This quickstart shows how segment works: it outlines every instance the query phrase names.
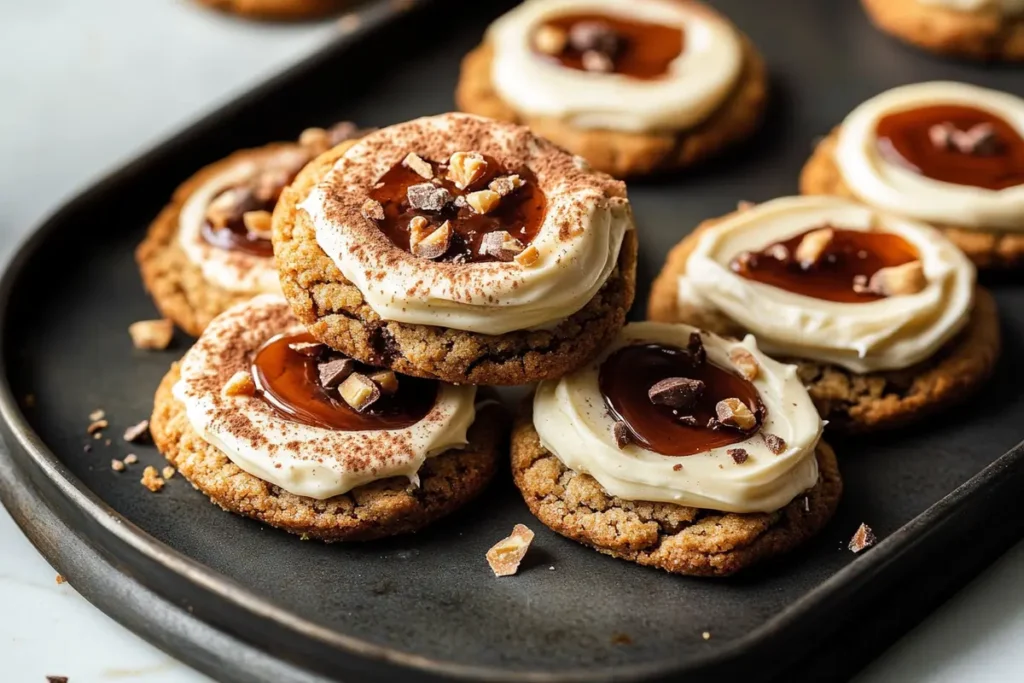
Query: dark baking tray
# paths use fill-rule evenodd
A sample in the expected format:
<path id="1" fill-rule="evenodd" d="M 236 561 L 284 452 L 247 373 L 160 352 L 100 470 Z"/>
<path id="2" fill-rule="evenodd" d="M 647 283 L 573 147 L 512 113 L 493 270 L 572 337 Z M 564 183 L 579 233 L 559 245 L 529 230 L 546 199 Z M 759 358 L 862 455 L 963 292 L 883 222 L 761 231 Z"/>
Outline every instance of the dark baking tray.
<path id="1" fill-rule="evenodd" d="M 108 178 L 63 208 L 21 247 L 0 286 L 2 431 L 11 451 L 0 455 L 0 496 L 37 547 L 91 601 L 150 641 L 220 680 L 242 682 L 478 679 L 526 681 L 673 680 L 827 680 L 848 676 L 1022 534 L 1024 461 L 1020 350 L 1024 327 L 1024 287 L 1013 281 L 993 283 L 1002 312 L 1007 352 L 992 383 L 976 400 L 916 428 L 871 439 L 836 442 L 848 491 L 837 515 L 819 538 L 782 560 L 730 580 L 689 580 L 609 559 L 550 533 L 532 519 L 505 475 L 479 503 L 420 534 L 369 544 L 324 547 L 219 511 L 178 477 L 158 496 L 138 485 L 139 466 L 122 475 L 110 471 L 109 460 L 134 450 L 145 464 L 162 464 L 152 447 L 129 448 L 117 437 L 124 427 L 146 416 L 159 378 L 190 342 L 181 336 L 167 353 L 134 352 L 125 331 L 130 322 L 155 315 L 131 260 L 133 248 L 176 184 L 196 169 L 237 148 L 292 137 L 304 127 L 348 117 L 375 126 L 450 109 L 460 56 L 477 42 L 489 20 L 512 4 L 438 1 L 403 14 L 380 4 L 365 11 L 363 29 L 213 115 Z M 962 79 L 1024 94 L 1018 71 L 938 60 L 904 48 L 872 30 L 854 1 L 793 0 L 783 3 L 724 0 L 715 3 L 752 36 L 772 67 L 773 100 L 765 131 L 729 157 L 689 173 L 630 184 L 642 241 L 638 317 L 651 279 L 671 246 L 702 219 L 730 211 L 738 199 L 761 200 L 790 193 L 815 136 L 825 133 L 854 105 L 889 86 L 933 78 Z M 531 559 L 519 577 L 495 580 L 482 557 L 486 549 L 519 521 L 539 531 Z M 844 545 L 861 521 L 870 523 L 884 541 L 857 558 Z M 109 447 L 84 435 L 89 413 L 100 406 L 108 412 L 114 443 Z"/>

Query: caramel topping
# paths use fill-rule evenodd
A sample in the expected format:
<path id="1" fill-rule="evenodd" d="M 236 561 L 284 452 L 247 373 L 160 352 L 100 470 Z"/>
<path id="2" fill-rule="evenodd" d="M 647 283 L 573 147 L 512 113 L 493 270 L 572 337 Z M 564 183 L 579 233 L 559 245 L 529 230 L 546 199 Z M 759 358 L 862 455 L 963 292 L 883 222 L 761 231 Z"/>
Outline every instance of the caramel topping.
<path id="1" fill-rule="evenodd" d="M 489 234 L 502 232 L 502 243 L 518 244 L 520 251 L 530 244 L 538 233 L 546 213 L 547 201 L 529 168 L 507 169 L 495 158 L 466 153 L 453 155 L 451 162 L 416 158 L 428 165 L 433 179 L 425 180 L 426 168 L 419 163 L 398 163 L 381 177 L 368 197 L 383 207 L 383 219 L 373 221 L 392 243 L 413 254 L 422 251 L 422 241 L 434 236 L 433 242 L 445 244 L 443 252 L 437 255 L 430 251 L 429 258 L 438 261 L 465 263 L 511 260 L 516 254 L 506 255 L 484 247 Z M 447 224 L 444 233 L 450 232 L 450 238 L 437 232 Z M 489 189 L 492 184 L 499 190 Z"/>
<path id="2" fill-rule="evenodd" d="M 703 353 L 660 344 L 639 344 L 620 348 L 602 364 L 599 374 L 599 386 L 612 417 L 627 428 L 633 442 L 642 447 L 664 455 L 686 456 L 745 441 L 763 422 L 766 410 L 754 385 L 735 374 L 704 359 Z M 739 400 L 755 417 L 753 428 L 744 430 L 719 423 L 718 404 L 731 399 Z M 667 385 L 673 389 L 679 400 L 670 400 L 665 395 Z M 687 407 L 673 408 L 673 404 Z"/>
<path id="3" fill-rule="evenodd" d="M 432 381 L 402 376 L 396 387 L 375 385 L 380 396 L 360 411 L 350 406 L 339 392 L 341 368 L 337 368 L 339 358 L 333 358 L 331 351 L 320 345 L 308 334 L 274 336 L 256 352 L 252 367 L 258 396 L 286 419 L 317 427 L 345 431 L 400 429 L 416 424 L 430 412 L 437 398 L 437 384 Z M 380 370 L 348 360 L 352 365 L 349 377 L 359 377 L 370 381 Z"/>
<path id="4" fill-rule="evenodd" d="M 730 268 L 740 276 L 798 294 L 828 301 L 844 303 L 865 303 L 885 298 L 884 294 L 866 287 L 874 274 L 882 269 L 906 264 L 919 259 L 916 249 L 900 236 L 888 233 L 858 231 L 832 227 L 807 231 L 786 240 L 768 245 L 759 252 L 743 252 L 731 261 Z M 829 241 L 814 250 L 816 259 L 812 261 L 801 261 L 797 255 L 808 250 L 800 248 L 807 235 L 820 234 L 825 229 L 831 233 Z"/>
<path id="5" fill-rule="evenodd" d="M 247 188 L 231 188 L 214 199 L 227 198 L 222 201 L 234 204 L 232 210 L 226 211 L 221 219 L 207 217 L 201 228 L 201 234 L 204 240 L 213 246 L 226 250 L 243 252 L 256 256 L 269 258 L 273 256 L 273 249 L 271 241 L 265 234 L 252 232 L 246 224 L 244 217 L 246 213 L 260 211 L 273 213 L 280 191 L 270 198 L 260 199 Z"/>
<path id="6" fill-rule="evenodd" d="M 878 150 L 889 161 L 937 181 L 997 190 L 1024 184 L 1024 140 L 1016 129 L 1007 122 L 991 113 L 968 106 L 954 105 L 936 105 L 902 111 L 887 115 L 878 122 L 876 130 Z"/>
<path id="7" fill-rule="evenodd" d="M 533 42 L 535 51 L 540 55 L 557 60 L 564 67 L 579 70 L 615 73 L 642 80 L 658 79 L 666 75 L 672 62 L 681 55 L 684 48 L 684 33 L 682 28 L 597 14 L 571 14 L 552 19 L 537 28 Z M 558 40 L 557 36 L 564 36 L 564 40 Z"/>

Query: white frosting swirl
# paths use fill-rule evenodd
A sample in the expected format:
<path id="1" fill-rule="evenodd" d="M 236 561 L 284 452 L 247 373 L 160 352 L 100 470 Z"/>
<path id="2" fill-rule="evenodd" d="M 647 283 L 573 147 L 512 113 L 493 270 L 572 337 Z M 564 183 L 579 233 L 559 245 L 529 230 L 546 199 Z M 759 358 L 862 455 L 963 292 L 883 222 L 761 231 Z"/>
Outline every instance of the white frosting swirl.
<path id="1" fill-rule="evenodd" d="M 548 380 L 539 384 L 534 400 L 534 424 L 543 446 L 572 470 L 593 476 L 610 494 L 629 500 L 665 502 L 707 509 L 741 513 L 776 511 L 817 483 L 818 470 L 815 452 L 824 425 L 794 367 L 773 361 L 759 351 L 753 336 L 736 342 L 705 332 L 701 334 L 709 361 L 725 369 L 733 368 L 728 356 L 733 349 L 742 348 L 752 354 L 761 368 L 753 383 L 768 411 L 761 431 L 742 442 L 685 457 L 665 456 L 632 444 L 620 450 L 612 437 L 613 422 L 599 388 L 599 365 L 615 350 L 638 341 L 685 347 L 693 327 L 681 324 L 635 323 L 626 326 L 615 343 L 592 364 L 558 380 Z M 779 436 L 787 443 L 784 452 L 776 455 L 767 448 L 763 434 Z M 738 466 L 727 450 L 742 447 L 750 458 Z"/>
<path id="2" fill-rule="evenodd" d="M 782 197 L 736 214 L 709 228 L 701 237 L 686 263 L 686 271 L 679 279 L 679 301 L 719 311 L 758 337 L 759 344 L 772 355 L 831 363 L 859 373 L 905 368 L 928 358 L 967 324 L 973 300 L 976 270 L 967 258 L 938 231 L 925 225 L 878 212 L 854 202 L 828 196 Z M 866 303 L 840 303 L 805 296 L 741 277 L 728 267 L 733 258 L 745 251 L 754 251 L 826 224 L 850 230 L 878 230 L 900 236 L 917 249 L 928 284 L 917 294 L 894 296 Z"/>
<path id="3" fill-rule="evenodd" d="M 579 129 L 606 129 L 630 132 L 688 129 L 705 120 L 725 99 L 743 71 L 743 46 L 734 28 L 710 9 L 696 3 L 667 0 L 528 0 L 493 23 L 487 38 L 494 48 L 492 81 L 501 98 L 526 115 L 558 118 Z M 532 49 L 533 30 L 550 18 L 577 12 L 591 12 L 678 27 L 684 30 L 684 51 L 671 63 L 668 74 L 657 80 L 641 80 L 618 74 L 591 73 L 567 68 L 538 56 Z"/>
<path id="4" fill-rule="evenodd" d="M 1006 14 L 1015 14 L 1024 12 L 1024 0 L 917 0 L 920 4 L 966 12 L 976 12 L 988 9 L 997 9 Z"/>
<path id="5" fill-rule="evenodd" d="M 1010 94 L 955 82 L 928 82 L 899 87 L 885 92 L 861 104 L 843 122 L 839 134 L 835 160 L 846 184 L 859 198 L 871 205 L 887 211 L 932 223 L 978 229 L 1024 231 L 1024 185 L 997 190 L 937 181 L 886 160 L 878 150 L 876 128 L 881 118 L 896 112 L 934 105 L 963 105 L 990 111 L 1024 135 L 1024 99 Z"/>
<path id="6" fill-rule="evenodd" d="M 296 495 L 323 500 L 376 480 L 403 475 L 418 485 L 417 474 L 425 459 L 467 445 L 467 431 L 474 420 L 476 386 L 439 385 L 436 403 L 424 419 L 402 430 L 344 431 L 315 427 L 285 419 L 259 397 L 222 396 L 223 384 L 238 371 L 248 372 L 253 354 L 268 339 L 280 333 L 303 333 L 284 299 L 266 294 L 234 307 L 214 319 L 180 363 L 181 377 L 172 390 L 176 399 L 184 403 L 189 424 L 204 439 L 246 472 Z"/>
<path id="7" fill-rule="evenodd" d="M 263 167 L 259 156 L 240 160 L 208 180 L 191 194 L 183 205 L 179 215 L 178 241 L 189 260 L 200 268 L 204 279 L 208 282 L 229 292 L 258 294 L 263 293 L 280 293 L 279 276 L 273 259 L 239 251 L 225 249 L 212 245 L 204 239 L 201 232 L 209 204 L 225 190 L 245 183 L 259 174 Z"/>
<path id="8" fill-rule="evenodd" d="M 623 184 L 597 172 L 550 143 L 535 136 L 523 127 L 463 114 L 448 114 L 404 123 L 372 133 L 353 145 L 299 206 L 311 219 L 318 244 L 362 294 L 367 304 L 384 320 L 444 327 L 492 335 L 554 325 L 582 309 L 604 285 L 617 264 L 624 235 L 635 226 Z M 547 199 L 547 212 L 532 244 L 540 256 L 530 267 L 515 262 L 447 263 L 417 258 L 394 245 L 359 212 L 374 183 L 411 151 L 435 160 L 446 160 L 455 152 L 473 150 L 507 162 L 509 167 L 529 166 Z"/>

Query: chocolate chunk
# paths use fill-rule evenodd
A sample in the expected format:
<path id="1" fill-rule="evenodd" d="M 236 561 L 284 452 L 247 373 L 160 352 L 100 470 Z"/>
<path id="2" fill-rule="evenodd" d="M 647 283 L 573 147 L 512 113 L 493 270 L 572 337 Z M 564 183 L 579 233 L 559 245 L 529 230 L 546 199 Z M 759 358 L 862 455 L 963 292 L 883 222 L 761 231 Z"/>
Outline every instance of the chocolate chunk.
<path id="1" fill-rule="evenodd" d="M 381 398 L 381 391 L 369 377 L 360 373 L 351 373 L 339 387 L 339 393 L 342 399 L 351 407 L 358 412 L 363 412 Z"/>
<path id="2" fill-rule="evenodd" d="M 451 246 L 454 232 L 450 221 L 446 221 L 432 232 L 424 235 L 425 230 L 421 228 L 411 228 L 410 249 L 415 256 L 430 260 L 438 259 L 443 256 Z"/>
<path id="3" fill-rule="evenodd" d="M 313 358 L 320 356 L 328 350 L 327 345 L 317 342 L 298 342 L 288 344 L 288 347 L 293 351 L 302 355 Z"/>
<path id="4" fill-rule="evenodd" d="M 407 187 L 407 199 L 411 207 L 418 210 L 437 212 L 441 211 L 452 200 L 451 193 L 445 188 L 436 186 L 431 183 L 421 183 Z"/>
<path id="5" fill-rule="evenodd" d="M 361 212 L 364 217 L 372 221 L 381 221 L 385 219 L 385 213 L 381 203 L 372 199 L 367 199 L 361 207 Z"/>
<path id="6" fill-rule="evenodd" d="M 654 404 L 667 406 L 679 410 L 688 410 L 693 407 L 702 395 L 705 389 L 704 383 L 698 380 L 682 377 L 670 377 L 662 380 L 654 384 L 648 391 L 649 400 Z"/>
<path id="7" fill-rule="evenodd" d="M 622 449 L 633 443 L 633 434 L 624 421 L 617 421 L 613 426 L 612 433 L 618 448 Z"/>
<path id="8" fill-rule="evenodd" d="M 491 256 L 501 261 L 511 261 L 520 253 L 524 250 L 524 245 L 517 239 L 513 237 L 506 231 L 495 231 L 484 235 L 482 239 L 479 251 L 482 254 Z"/>
<path id="9" fill-rule="evenodd" d="M 326 389 L 332 389 L 338 386 L 354 372 L 355 368 L 355 362 L 347 358 L 337 358 L 318 364 L 317 367 L 320 384 Z"/>
<path id="10" fill-rule="evenodd" d="M 132 442 L 141 442 L 149 438 L 149 420 L 143 420 L 140 422 L 127 428 L 124 432 L 123 437 L 125 441 Z"/>
<path id="11" fill-rule="evenodd" d="M 748 460 L 749 456 L 746 450 L 742 448 L 734 448 L 732 449 L 728 449 L 727 453 L 730 455 L 736 464 L 742 464 Z"/>
<path id="12" fill-rule="evenodd" d="M 872 529 L 867 525 L 862 523 L 857 530 L 849 542 L 848 547 L 853 553 L 858 553 L 872 546 L 877 542 L 877 538 Z"/>
<path id="13" fill-rule="evenodd" d="M 682 425 L 690 427 L 696 427 L 698 423 L 695 417 L 690 415 L 685 416 L 678 417 L 678 422 Z"/>
<path id="14" fill-rule="evenodd" d="M 600 73 L 609 73 L 613 72 L 615 67 L 614 62 L 610 56 L 604 53 L 592 50 L 583 53 L 581 60 L 584 69 L 589 72 Z"/>
<path id="15" fill-rule="evenodd" d="M 687 347 L 687 350 L 691 356 L 694 364 L 698 366 L 703 365 L 706 361 L 706 353 L 700 333 L 694 332 L 690 334 Z"/>
<path id="16" fill-rule="evenodd" d="M 728 398 L 720 401 L 716 405 L 716 414 L 717 418 L 723 425 L 736 428 L 742 431 L 748 431 L 757 426 L 757 420 L 754 414 L 744 402 L 738 398 Z"/>
<path id="17" fill-rule="evenodd" d="M 609 25 L 600 21 L 582 21 L 574 24 L 569 31 L 569 44 L 574 50 L 584 53 L 591 51 L 601 53 L 609 57 L 615 56 L 622 46 L 622 37 Z"/>
<path id="18" fill-rule="evenodd" d="M 787 447 L 785 440 L 776 435 L 768 433 L 763 433 L 762 436 L 767 447 L 773 454 L 778 455 L 784 452 Z"/>

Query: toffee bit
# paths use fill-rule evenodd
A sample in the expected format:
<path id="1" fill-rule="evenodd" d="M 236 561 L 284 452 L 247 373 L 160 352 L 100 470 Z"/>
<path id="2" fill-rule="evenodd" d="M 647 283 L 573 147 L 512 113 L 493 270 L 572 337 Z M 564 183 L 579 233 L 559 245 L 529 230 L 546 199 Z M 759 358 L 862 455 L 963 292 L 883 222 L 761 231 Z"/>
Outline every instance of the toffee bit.
<path id="1" fill-rule="evenodd" d="M 226 397 L 234 397 L 253 396 L 256 392 L 256 386 L 249 371 L 238 371 L 226 382 L 222 390 L 222 395 Z"/>
<path id="2" fill-rule="evenodd" d="M 418 155 L 414 153 L 409 153 L 402 162 L 402 165 L 408 168 L 424 179 L 429 180 L 433 179 L 434 173 L 432 166 Z"/>
<path id="3" fill-rule="evenodd" d="M 124 432 L 123 437 L 126 442 L 141 442 L 146 440 L 150 437 L 149 430 L 149 420 L 144 419 L 138 423 L 127 428 Z"/>
<path id="4" fill-rule="evenodd" d="M 466 190 L 483 178 L 487 171 L 488 164 L 484 156 L 477 152 L 457 152 L 450 157 L 447 177 L 459 190 Z"/>
<path id="5" fill-rule="evenodd" d="M 715 408 L 717 419 L 724 425 L 736 428 L 742 431 L 748 431 L 754 428 L 757 424 L 757 420 L 754 414 L 744 402 L 738 398 L 727 398 L 717 403 Z"/>
<path id="6" fill-rule="evenodd" d="M 351 373 L 339 387 L 339 393 L 342 399 L 351 407 L 358 412 L 364 412 L 381 397 L 381 391 L 369 377 L 360 373 Z"/>
<path id="7" fill-rule="evenodd" d="M 148 350 L 163 350 L 168 347 L 173 337 L 173 323 L 169 320 L 163 319 L 161 320 L 151 320 L 139 321 L 131 324 L 128 329 L 134 348 Z"/>
<path id="8" fill-rule="evenodd" d="M 693 407 L 704 393 L 706 387 L 702 381 L 683 377 L 672 377 L 657 381 L 648 391 L 648 398 L 653 404 L 667 406 L 679 410 L 687 410 Z"/>
<path id="9" fill-rule="evenodd" d="M 877 542 L 877 538 L 874 532 L 867 524 L 862 523 L 857 530 L 851 539 L 848 545 L 849 550 L 855 553 L 859 553 L 864 550 L 872 546 Z"/>
<path id="10" fill-rule="evenodd" d="M 728 449 L 727 453 L 733 460 L 737 464 L 743 464 L 748 460 L 749 456 L 748 452 L 742 448 L 735 448 L 731 449 Z"/>
<path id="11" fill-rule="evenodd" d="M 524 267 L 529 267 L 535 264 L 539 259 L 540 254 L 538 249 L 535 246 L 531 245 L 515 256 L 514 259 L 518 264 Z"/>
<path id="12" fill-rule="evenodd" d="M 534 538 L 534 532 L 524 525 L 516 524 L 510 536 L 500 541 L 487 551 L 486 557 L 489 565 L 496 577 L 503 577 L 515 575 Z"/>
<path id="13" fill-rule="evenodd" d="M 483 215 L 489 213 L 497 208 L 500 203 L 501 197 L 497 192 L 487 189 L 473 192 L 465 196 L 467 202 L 470 207 L 475 213 Z"/>
<path id="14" fill-rule="evenodd" d="M 373 221 L 381 221 L 385 219 L 385 214 L 383 206 L 380 202 L 373 199 L 367 199 L 363 204 L 361 208 L 361 214 L 367 219 Z"/>
<path id="15" fill-rule="evenodd" d="M 375 373 L 369 377 L 379 388 L 384 395 L 394 395 L 399 390 L 399 381 L 396 374 L 392 371 L 388 370 L 384 370 Z"/>
<path id="16" fill-rule="evenodd" d="M 622 450 L 633 443 L 633 434 L 625 422 L 620 420 L 615 422 L 612 429 L 612 434 L 617 447 Z"/>
<path id="17" fill-rule="evenodd" d="M 321 386 L 326 389 L 333 389 L 337 387 L 355 371 L 355 362 L 347 358 L 339 358 L 320 363 L 317 367 L 319 379 Z"/>
<path id="18" fill-rule="evenodd" d="M 453 240 L 454 232 L 450 221 L 445 221 L 442 225 L 424 236 L 423 230 L 411 229 L 410 240 L 410 251 L 417 257 L 429 260 L 434 260 L 442 257 L 450 248 Z"/>

